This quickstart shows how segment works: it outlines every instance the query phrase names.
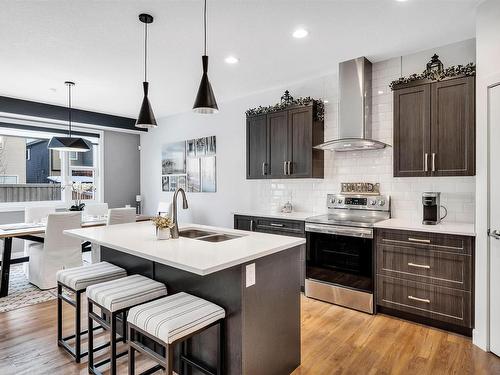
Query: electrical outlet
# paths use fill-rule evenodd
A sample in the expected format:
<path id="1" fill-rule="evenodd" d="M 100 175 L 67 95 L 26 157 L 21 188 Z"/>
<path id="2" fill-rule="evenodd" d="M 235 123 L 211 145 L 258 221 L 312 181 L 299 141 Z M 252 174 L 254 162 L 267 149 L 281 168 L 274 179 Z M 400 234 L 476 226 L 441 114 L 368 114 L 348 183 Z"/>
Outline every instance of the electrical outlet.
<path id="1" fill-rule="evenodd" d="M 255 285 L 256 281 L 255 263 L 253 263 L 246 266 L 246 286 L 247 288 L 253 285 Z"/>

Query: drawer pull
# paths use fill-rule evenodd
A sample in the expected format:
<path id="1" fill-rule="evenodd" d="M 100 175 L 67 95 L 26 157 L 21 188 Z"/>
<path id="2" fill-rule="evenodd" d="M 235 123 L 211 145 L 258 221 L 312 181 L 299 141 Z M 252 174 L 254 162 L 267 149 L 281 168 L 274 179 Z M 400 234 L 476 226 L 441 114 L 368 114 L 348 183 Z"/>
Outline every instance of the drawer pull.
<path id="1" fill-rule="evenodd" d="M 430 244 L 431 242 L 431 240 L 427 239 L 421 239 L 410 237 L 408 237 L 408 241 L 423 243 L 427 243 Z"/>
<path id="2" fill-rule="evenodd" d="M 284 227 L 284 224 L 274 223 L 270 223 L 270 226 L 277 227 Z"/>
<path id="3" fill-rule="evenodd" d="M 408 265 L 408 266 L 413 267 L 427 269 L 428 269 L 432 268 L 428 265 L 422 265 L 409 262 Z"/>
<path id="4" fill-rule="evenodd" d="M 408 299 L 420 302 L 424 302 L 425 303 L 430 304 L 431 301 L 428 299 L 423 299 L 411 296 L 408 296 Z"/>

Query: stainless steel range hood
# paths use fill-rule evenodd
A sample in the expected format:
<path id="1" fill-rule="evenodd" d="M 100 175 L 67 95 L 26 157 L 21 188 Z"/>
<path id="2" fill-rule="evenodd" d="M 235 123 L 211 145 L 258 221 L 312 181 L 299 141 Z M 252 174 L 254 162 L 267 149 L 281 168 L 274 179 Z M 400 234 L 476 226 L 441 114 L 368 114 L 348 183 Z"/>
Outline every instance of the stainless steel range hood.
<path id="1" fill-rule="evenodd" d="M 388 144 L 372 139 L 372 86 L 371 82 L 372 76 L 372 65 L 370 61 L 364 57 L 360 57 L 355 59 L 339 63 L 339 97 L 338 120 L 338 139 L 329 141 L 314 147 L 318 149 L 334 151 L 354 151 L 380 149 L 385 148 Z"/>

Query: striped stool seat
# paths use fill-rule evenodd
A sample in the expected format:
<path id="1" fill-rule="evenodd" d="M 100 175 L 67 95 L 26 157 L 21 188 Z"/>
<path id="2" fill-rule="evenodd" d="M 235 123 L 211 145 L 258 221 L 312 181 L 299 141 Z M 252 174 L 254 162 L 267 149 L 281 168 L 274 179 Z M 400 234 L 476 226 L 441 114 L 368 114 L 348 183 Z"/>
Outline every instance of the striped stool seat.
<path id="1" fill-rule="evenodd" d="M 108 331 L 110 335 L 110 352 L 109 357 L 94 364 L 94 336 L 89 334 L 88 346 L 89 348 L 88 369 L 89 373 L 98 375 L 103 373 L 98 368 L 107 363 L 110 364 L 109 375 L 117 375 L 117 369 L 116 362 L 118 358 L 127 354 L 127 351 L 117 353 L 117 342 L 120 341 L 126 342 L 127 336 L 127 330 L 126 317 L 129 309 L 137 305 L 142 304 L 167 295 L 167 289 L 164 284 L 140 275 L 133 275 L 119 279 L 88 286 L 86 290 L 88 305 L 88 327 L 90 333 L 93 329 L 94 322 L 98 323 Z M 100 314 L 94 313 L 94 307 L 100 308 Z M 117 325 L 119 319 L 124 324 Z"/>
<path id="2" fill-rule="evenodd" d="M 127 276 L 126 270 L 107 262 L 101 262 L 95 264 L 67 269 L 58 271 L 56 275 L 58 292 L 57 323 L 57 329 L 58 345 L 64 349 L 75 358 L 75 362 L 79 363 L 82 357 L 89 353 L 81 351 L 81 337 L 89 332 L 86 330 L 81 331 L 81 297 L 87 287 L 104 281 L 108 281 L 122 278 Z M 62 302 L 64 301 L 75 308 L 75 330 L 74 334 L 63 337 L 63 311 Z M 72 291 L 74 297 L 67 293 L 63 293 L 63 289 Z M 69 343 L 74 338 L 74 349 Z M 94 329 L 101 329 L 99 326 Z"/>
<path id="3" fill-rule="evenodd" d="M 225 317 L 225 310 L 219 306 L 204 299 L 182 292 L 134 307 L 129 312 L 127 320 L 136 327 L 167 344 L 171 344 L 180 339 L 200 330 Z"/>
<path id="4" fill-rule="evenodd" d="M 85 290 L 89 286 L 99 283 L 126 277 L 127 275 L 126 271 L 122 268 L 106 262 L 99 262 L 99 263 L 62 270 L 58 271 L 56 276 L 58 282 L 75 291 Z"/>
<path id="5" fill-rule="evenodd" d="M 101 283 L 87 287 L 87 298 L 93 301 L 93 302 L 111 312 L 113 312 L 137 305 L 167 295 L 167 290 L 164 284 L 140 275 L 132 275 L 116 280 Z"/>
<path id="6" fill-rule="evenodd" d="M 182 292 L 131 308 L 127 318 L 129 351 L 128 355 L 129 363 L 129 375 L 135 375 L 135 352 L 137 351 L 145 355 L 158 364 L 142 373 L 150 374 L 161 369 L 165 370 L 166 375 L 173 375 L 174 349 L 175 345 L 181 345 L 178 359 L 180 374 L 186 374 L 189 367 L 197 369 L 206 375 L 222 375 L 224 371 L 224 332 L 225 310 L 216 304 L 186 293 Z M 212 327 L 217 327 L 217 363 L 215 369 L 207 367 L 206 363 L 202 362 L 188 354 L 188 347 L 187 342 L 194 336 Z M 158 347 L 162 349 L 160 352 L 151 350 L 142 343 L 143 336 L 149 338 Z"/>

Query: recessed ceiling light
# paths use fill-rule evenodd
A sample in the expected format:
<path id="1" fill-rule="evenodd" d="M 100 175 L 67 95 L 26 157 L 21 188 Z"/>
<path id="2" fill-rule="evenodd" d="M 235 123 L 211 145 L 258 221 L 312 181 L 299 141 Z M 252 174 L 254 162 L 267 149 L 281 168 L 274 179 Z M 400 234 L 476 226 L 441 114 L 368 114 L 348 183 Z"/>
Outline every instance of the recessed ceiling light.
<path id="1" fill-rule="evenodd" d="M 292 35 L 293 35 L 294 38 L 303 38 L 307 36 L 308 35 L 308 31 L 306 29 L 302 28 L 299 28 L 295 30 Z"/>
<path id="2" fill-rule="evenodd" d="M 395 0 L 398 2 L 405 2 L 408 0 Z"/>
<path id="3" fill-rule="evenodd" d="M 323 104 L 324 102 L 325 104 L 330 102 L 327 100 L 323 100 Z"/>
<path id="4" fill-rule="evenodd" d="M 382 90 L 378 90 L 378 93 L 379 95 L 384 93 L 384 91 Z"/>
<path id="5" fill-rule="evenodd" d="M 229 56 L 225 58 L 225 62 L 229 64 L 235 64 L 239 62 L 239 59 L 233 56 Z"/>

